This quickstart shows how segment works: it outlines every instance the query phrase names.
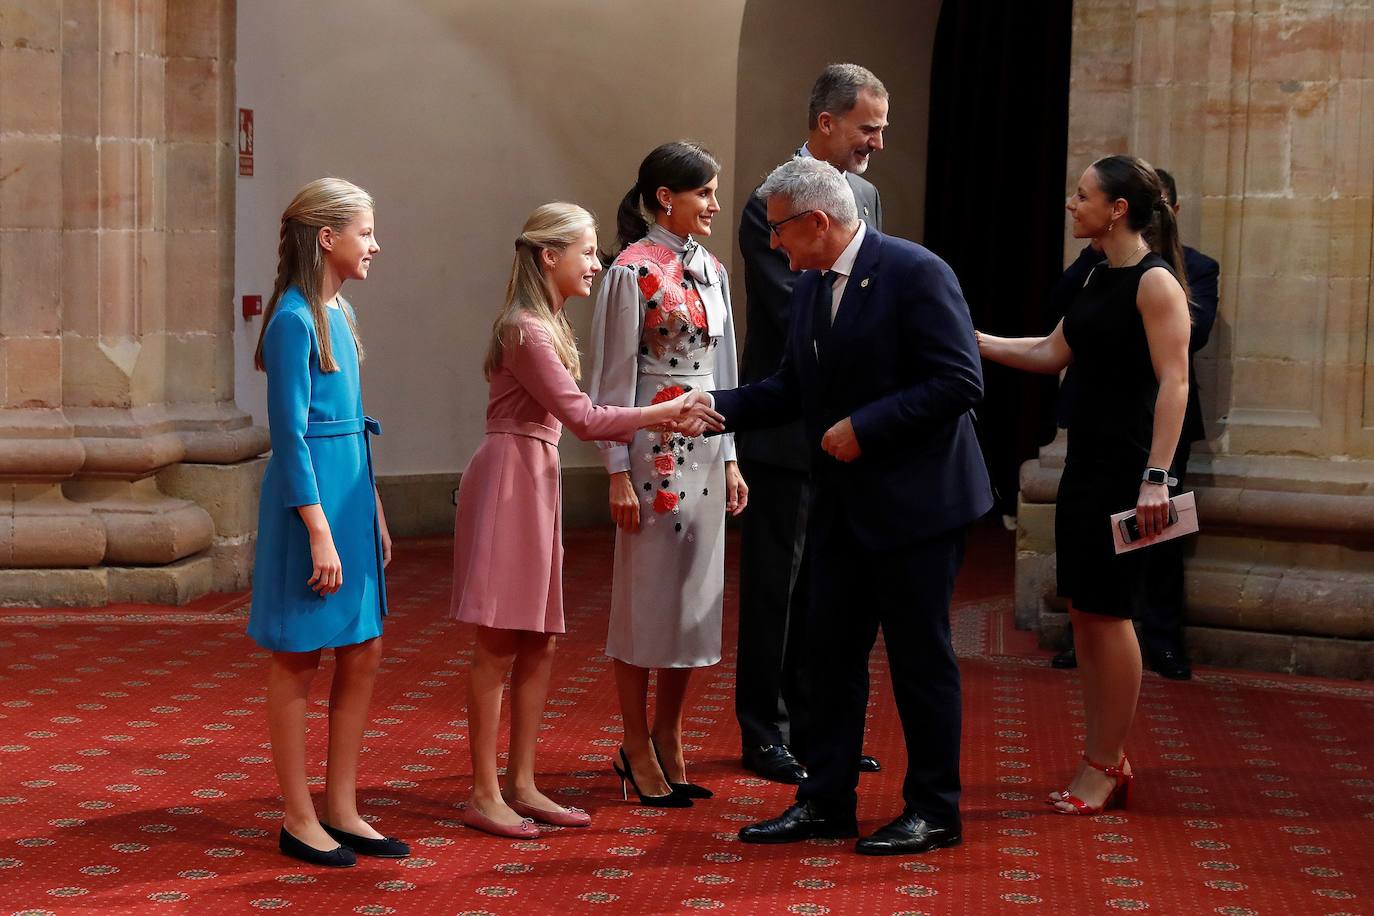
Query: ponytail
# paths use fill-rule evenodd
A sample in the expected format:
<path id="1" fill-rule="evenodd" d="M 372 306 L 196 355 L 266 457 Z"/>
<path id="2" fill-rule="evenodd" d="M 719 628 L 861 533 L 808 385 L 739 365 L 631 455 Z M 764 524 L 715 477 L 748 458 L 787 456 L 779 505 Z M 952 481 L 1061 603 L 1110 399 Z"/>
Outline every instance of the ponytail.
<path id="1" fill-rule="evenodd" d="M 1093 163 L 1100 187 L 1109 201 L 1124 199 L 1128 206 L 1125 220 L 1131 229 L 1142 234 L 1150 248 L 1170 265 L 1186 297 L 1190 296 L 1183 253 L 1176 221 L 1168 196 L 1169 188 L 1149 163 L 1136 157 L 1116 155 L 1100 159 Z"/>
<path id="2" fill-rule="evenodd" d="M 1185 260 L 1175 215 L 1167 199 L 1162 196 L 1155 201 L 1152 227 L 1155 231 L 1146 233 L 1146 239 L 1153 251 L 1169 263 L 1187 298 L 1191 300 L 1191 292 L 1188 284 Z"/>
<path id="3" fill-rule="evenodd" d="M 643 195 L 637 182 L 626 194 L 622 200 L 617 211 L 616 220 L 617 233 L 616 240 L 616 251 L 602 260 L 611 261 L 621 250 L 643 237 L 651 226 L 641 202 Z"/>
<path id="4" fill-rule="evenodd" d="M 328 226 L 339 231 L 359 214 L 375 209 L 374 200 L 366 191 L 341 178 L 322 178 L 311 182 L 301 189 L 282 214 L 280 224 L 277 274 L 272 293 L 264 313 L 253 364 L 259 371 L 265 371 L 264 344 L 267 329 L 283 296 L 292 285 L 297 286 L 309 305 L 316 334 L 320 372 L 328 373 L 338 371 L 339 367 L 333 355 L 326 306 L 321 297 L 325 268 L 324 258 L 318 242 L 319 229 Z M 353 311 L 340 296 L 341 305 L 360 361 L 365 357 Z"/>
<path id="5" fill-rule="evenodd" d="M 655 196 L 660 187 L 675 193 L 702 188 L 720 173 L 720 166 L 714 155 L 695 141 L 679 140 L 662 144 L 650 152 L 639 166 L 636 183 L 623 198 L 617 212 L 617 251 L 608 255 L 603 254 L 603 260 L 611 261 L 618 252 L 643 237 L 649 229 L 653 216 L 663 209 Z"/>

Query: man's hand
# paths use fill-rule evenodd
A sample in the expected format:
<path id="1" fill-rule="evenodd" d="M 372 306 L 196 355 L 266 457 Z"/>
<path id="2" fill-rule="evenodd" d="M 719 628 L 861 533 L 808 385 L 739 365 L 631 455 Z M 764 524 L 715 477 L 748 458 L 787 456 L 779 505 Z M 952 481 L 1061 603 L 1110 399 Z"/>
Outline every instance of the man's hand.
<path id="1" fill-rule="evenodd" d="M 824 435 L 821 442 L 822 449 L 836 459 L 842 462 L 851 462 L 860 456 L 861 450 L 856 438 L 850 417 L 846 417 L 830 428 Z"/>
<path id="2" fill-rule="evenodd" d="M 748 487 L 742 475 L 738 469 L 737 461 L 728 461 L 725 465 L 725 472 L 727 491 L 726 511 L 730 516 L 737 516 L 743 512 L 748 502 Z"/>

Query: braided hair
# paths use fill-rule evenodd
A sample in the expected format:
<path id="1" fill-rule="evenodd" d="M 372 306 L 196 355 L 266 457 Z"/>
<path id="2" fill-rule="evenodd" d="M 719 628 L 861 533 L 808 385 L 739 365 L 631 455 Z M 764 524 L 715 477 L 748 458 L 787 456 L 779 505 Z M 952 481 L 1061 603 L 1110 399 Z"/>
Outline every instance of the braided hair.
<path id="1" fill-rule="evenodd" d="M 299 191 L 283 213 L 280 222 L 277 273 L 272 293 L 263 315 L 263 321 L 254 357 L 254 365 L 259 370 L 265 370 L 263 343 L 267 329 L 283 295 L 292 286 L 298 287 L 309 304 L 318 343 L 320 371 L 328 374 L 339 370 L 333 355 L 326 308 L 321 296 L 325 267 L 324 255 L 318 240 L 319 230 L 327 226 L 339 231 L 361 213 L 375 209 L 373 199 L 366 191 L 343 179 L 329 177 L 312 181 Z M 360 361 L 365 357 L 352 308 L 340 297 L 343 312 L 351 332 Z"/>

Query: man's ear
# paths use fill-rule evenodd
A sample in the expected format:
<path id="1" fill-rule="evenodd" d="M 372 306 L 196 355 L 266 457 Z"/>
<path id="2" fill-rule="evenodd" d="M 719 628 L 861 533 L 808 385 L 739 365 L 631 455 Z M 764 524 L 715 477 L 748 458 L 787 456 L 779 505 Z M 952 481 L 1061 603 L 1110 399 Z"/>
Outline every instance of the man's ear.
<path id="1" fill-rule="evenodd" d="M 831 220 L 828 214 L 821 210 L 817 209 L 812 211 L 812 217 L 816 220 L 816 224 L 820 234 L 823 235 L 828 231 L 831 224 Z"/>
<path id="2" fill-rule="evenodd" d="M 833 115 L 827 111 L 823 111 L 818 115 L 817 122 L 817 128 L 827 137 L 833 132 L 834 119 Z"/>

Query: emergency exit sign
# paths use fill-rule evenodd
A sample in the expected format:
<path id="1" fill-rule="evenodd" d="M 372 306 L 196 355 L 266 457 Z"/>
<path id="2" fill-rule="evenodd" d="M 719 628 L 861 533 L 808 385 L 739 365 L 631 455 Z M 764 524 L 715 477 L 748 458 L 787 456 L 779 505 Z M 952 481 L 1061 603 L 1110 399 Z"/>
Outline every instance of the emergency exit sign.
<path id="1" fill-rule="evenodd" d="M 239 176 L 253 177 L 254 171 L 253 153 L 254 143 L 253 109 L 241 108 L 238 111 L 238 138 Z"/>

